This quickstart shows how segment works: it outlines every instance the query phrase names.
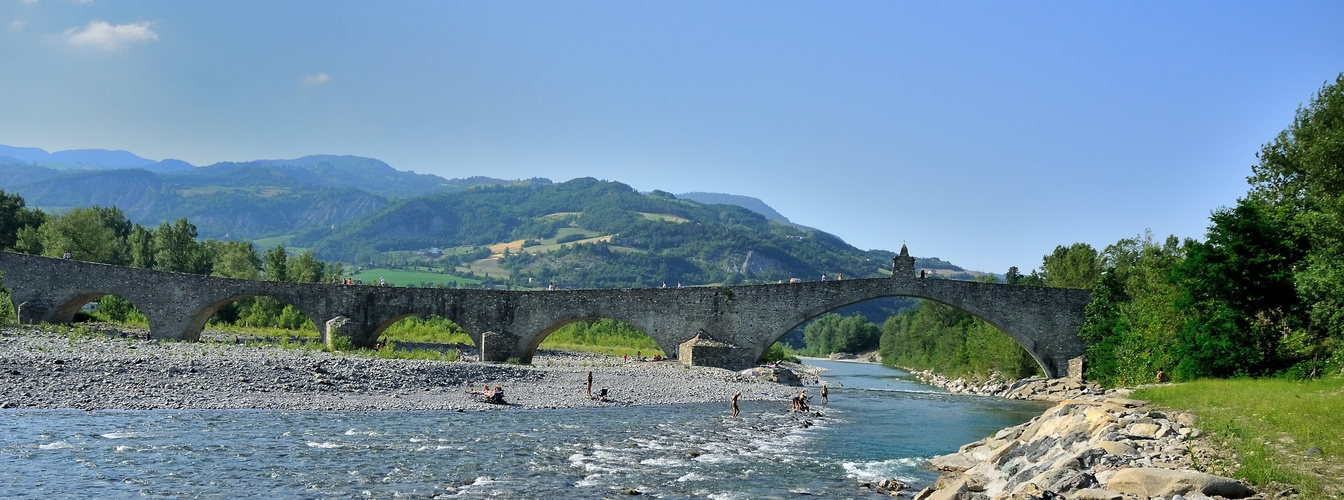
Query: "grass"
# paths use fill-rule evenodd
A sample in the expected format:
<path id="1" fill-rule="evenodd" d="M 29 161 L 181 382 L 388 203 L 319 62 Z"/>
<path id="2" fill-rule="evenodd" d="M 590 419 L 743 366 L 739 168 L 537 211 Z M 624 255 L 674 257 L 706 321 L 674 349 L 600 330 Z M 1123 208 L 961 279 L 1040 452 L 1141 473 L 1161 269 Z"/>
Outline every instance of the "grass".
<path id="1" fill-rule="evenodd" d="M 406 350 L 398 350 L 396 341 L 388 341 L 382 348 L 374 351 L 366 350 L 358 350 L 354 352 L 364 354 L 368 354 L 373 357 L 385 359 L 413 359 L 422 360 L 455 361 L 458 359 L 456 351 L 441 352 L 433 350 L 422 349 Z"/>
<path id="2" fill-rule="evenodd" d="M 319 333 L 315 327 L 296 330 L 282 328 L 260 327 L 249 327 L 226 324 L 212 323 L 206 327 L 212 330 L 216 330 L 227 335 L 232 334 L 241 336 L 258 337 L 272 337 L 284 339 L 288 337 L 303 338 L 319 338 Z"/>
<path id="3" fill-rule="evenodd" d="M 491 257 L 484 259 L 476 260 L 466 267 L 461 269 L 494 278 L 499 279 L 508 279 L 510 275 L 508 271 L 499 266 L 499 257 Z"/>
<path id="4" fill-rule="evenodd" d="M 659 214 L 638 212 L 645 220 L 659 221 L 663 221 L 677 223 L 682 223 L 689 222 L 689 220 L 678 216 L 667 214 Z"/>
<path id="5" fill-rule="evenodd" d="M 473 344 L 472 339 L 455 324 L 448 320 L 437 316 L 424 317 L 426 318 L 412 317 L 403 319 L 391 325 L 383 331 L 380 338 L 389 341 L 415 342 L 453 344 Z"/>
<path id="6" fill-rule="evenodd" d="M 360 280 L 367 285 L 378 285 L 380 277 L 386 279 L 389 284 L 397 286 L 416 285 L 423 283 L 439 284 L 446 285 L 455 281 L 458 285 L 473 285 L 482 282 L 480 280 L 449 275 L 435 272 L 406 270 L 400 270 L 380 268 L 373 268 L 360 271 L 350 276 L 352 279 Z"/>
<path id="7" fill-rule="evenodd" d="M 626 323 L 610 319 L 581 320 L 561 327 L 550 334 L 539 345 L 540 349 L 593 352 L 613 356 L 638 356 L 652 357 L 656 355 L 666 356 L 654 340 L 645 333 Z"/>
<path id="8" fill-rule="evenodd" d="M 284 245 L 296 235 L 291 234 L 289 235 L 285 235 L 254 240 L 253 243 L 256 248 L 263 251 L 271 249 L 278 245 Z"/>
<path id="9" fill-rule="evenodd" d="M 659 348 L 640 348 L 627 346 L 613 345 L 578 344 L 560 343 L 552 343 L 544 342 L 538 347 L 541 349 L 563 351 L 592 352 L 612 356 L 625 356 L 636 357 L 637 353 L 645 357 L 652 357 L 656 355 L 667 356 Z"/>
<path id="10" fill-rule="evenodd" d="M 1275 379 L 1202 380 L 1187 383 L 1147 388 L 1135 392 L 1134 397 L 1147 400 L 1160 406 L 1196 414 L 1199 419 L 1196 425 L 1207 433 L 1216 454 L 1195 466 L 1206 472 L 1237 478 L 1270 495 L 1293 487 L 1300 493 L 1299 500 L 1334 499 L 1344 497 L 1344 487 L 1340 483 L 1344 475 L 1344 378 L 1337 376 L 1326 380 L 1306 381 Z M 1314 447 L 1321 451 L 1308 453 Z"/>

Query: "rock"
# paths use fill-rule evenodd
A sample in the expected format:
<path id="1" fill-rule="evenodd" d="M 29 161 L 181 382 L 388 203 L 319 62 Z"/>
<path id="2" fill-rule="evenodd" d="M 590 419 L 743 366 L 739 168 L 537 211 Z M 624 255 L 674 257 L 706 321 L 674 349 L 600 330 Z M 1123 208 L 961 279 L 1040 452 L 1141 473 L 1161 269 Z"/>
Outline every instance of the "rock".
<path id="1" fill-rule="evenodd" d="M 1128 434 L 1134 438 L 1151 439 L 1155 438 L 1161 427 L 1158 425 L 1150 423 L 1136 423 L 1129 426 L 1127 430 Z"/>
<path id="2" fill-rule="evenodd" d="M 1103 400 L 1103 402 L 1122 406 L 1132 408 L 1143 406 L 1147 403 L 1141 400 L 1130 399 L 1121 397 L 1108 397 Z"/>
<path id="3" fill-rule="evenodd" d="M 1118 456 L 1135 455 L 1137 452 L 1134 447 L 1125 443 L 1114 441 L 1101 441 L 1094 444 L 1097 449 L 1100 449 L 1111 455 Z"/>
<path id="4" fill-rule="evenodd" d="M 1060 492 L 1070 492 L 1090 488 L 1098 484 L 1094 476 L 1087 472 L 1077 471 L 1065 476 L 1061 478 L 1049 487 L 1050 490 Z"/>
<path id="5" fill-rule="evenodd" d="M 894 478 L 889 477 L 879 481 L 873 486 L 880 492 L 893 492 L 902 490 L 908 487 L 907 484 Z"/>
<path id="6" fill-rule="evenodd" d="M 1253 491 L 1236 480 L 1199 472 L 1156 468 L 1130 468 L 1118 470 L 1105 486 L 1108 490 L 1139 495 L 1167 497 L 1195 493 L 1236 499 L 1254 495 Z"/>
<path id="7" fill-rule="evenodd" d="M 744 370 L 740 372 L 743 375 L 754 379 L 782 384 L 792 386 L 802 386 L 803 384 L 796 374 L 790 370 L 782 368 L 756 367 Z"/>
<path id="8" fill-rule="evenodd" d="M 927 500 L 936 490 L 931 487 L 927 487 L 915 494 L 912 500 Z"/>
<path id="9" fill-rule="evenodd" d="M 937 490 L 925 498 L 928 500 L 972 500 L 973 496 L 968 487 L 968 481 L 965 479 L 961 479 L 954 482 L 948 486 Z"/>
<path id="10" fill-rule="evenodd" d="M 928 468 L 943 472 L 962 472 L 977 465 L 982 462 L 967 455 L 959 453 L 934 457 L 928 460 L 926 464 Z"/>
<path id="11" fill-rule="evenodd" d="M 1103 489 L 1093 488 L 1086 488 L 1073 493 L 1070 498 L 1074 500 L 1122 500 L 1125 496 L 1118 492 Z"/>
<path id="12" fill-rule="evenodd" d="M 627 488 L 621 491 L 622 494 L 629 495 L 633 496 L 642 495 L 642 492 L 636 489 L 632 488 Z"/>

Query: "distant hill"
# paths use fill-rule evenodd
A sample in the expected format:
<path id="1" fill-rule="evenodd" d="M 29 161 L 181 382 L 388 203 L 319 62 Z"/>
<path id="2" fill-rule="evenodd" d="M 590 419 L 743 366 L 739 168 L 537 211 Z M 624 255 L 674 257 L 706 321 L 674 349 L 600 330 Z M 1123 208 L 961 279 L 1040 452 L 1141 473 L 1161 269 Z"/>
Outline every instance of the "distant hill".
<path id="1" fill-rule="evenodd" d="M 109 169 L 142 168 L 153 171 L 169 171 L 191 168 L 190 164 L 176 160 L 167 160 L 160 162 L 143 158 L 124 150 L 87 149 L 58 151 L 49 153 L 43 149 L 0 145 L 0 157 L 8 158 L 15 163 L 24 163 L 60 169 L 96 169 L 105 170 Z"/>
<path id="2" fill-rule="evenodd" d="M 200 237 L 257 241 L 315 250 L 322 259 L 499 280 L 587 288 L 788 281 L 792 279 L 855 278 L 890 275 L 892 251 L 860 250 L 823 231 L 796 225 L 757 198 L 719 193 L 639 193 L 623 183 L 583 178 L 556 184 L 547 179 L 506 180 L 480 176 L 457 180 L 397 170 L 379 160 L 355 156 L 315 155 L 293 159 L 219 163 L 199 168 L 177 160 L 151 161 L 123 151 L 89 150 L 48 153 L 40 149 L 0 146 L 0 189 L 24 196 L 27 205 L 53 211 L 92 205 L 119 207 L 136 223 L 151 227 L 185 217 L 197 226 Z M 974 279 L 977 275 L 935 258 L 920 258 L 916 264 L 939 278 Z M 139 164 L 133 168 L 116 168 L 115 164 Z"/>
<path id="3" fill-rule="evenodd" d="M 114 168 L 109 163 L 141 163 L 133 153 L 90 150 L 59 156 L 39 149 L 0 146 L 6 154 L 0 157 L 0 189 L 21 194 L 29 205 L 51 211 L 93 205 L 120 207 L 135 223 L 152 226 L 186 216 L 193 221 L 202 237 L 251 239 L 289 234 L 314 227 L 345 223 L 385 206 L 393 199 L 497 185 L 549 185 L 547 178 L 516 181 L 479 177 L 452 179 L 395 170 L 380 160 L 351 156 L 317 155 L 288 160 L 261 160 L 249 162 L 223 162 L 199 168 L 178 160 L 151 161 L 141 168 Z M 67 164 L 49 163 L 61 159 L 111 162 L 74 168 Z"/>
<path id="4" fill-rule="evenodd" d="M 729 204 L 743 207 L 765 216 L 766 219 L 789 223 L 788 219 L 760 199 L 748 196 L 719 193 L 695 192 L 691 192 L 675 195 L 679 198 L 690 200 L 705 204 Z"/>
<path id="5" fill-rule="evenodd" d="M 290 245 L 314 249 L 321 258 L 365 263 L 391 253 L 404 252 L 397 260 L 417 262 L 425 267 L 459 269 L 534 283 L 555 283 L 562 287 L 593 288 L 691 284 L 786 281 L 792 278 L 815 280 L 827 273 L 834 280 L 842 274 L 853 278 L 889 275 L 892 252 L 860 250 L 827 233 L 792 226 L 735 205 L 699 203 L 654 193 L 644 195 L 621 183 L 584 178 L 556 184 L 487 187 L 400 200 L 337 229 L 314 227 L 295 236 Z M 435 257 L 429 249 L 448 251 Z"/>

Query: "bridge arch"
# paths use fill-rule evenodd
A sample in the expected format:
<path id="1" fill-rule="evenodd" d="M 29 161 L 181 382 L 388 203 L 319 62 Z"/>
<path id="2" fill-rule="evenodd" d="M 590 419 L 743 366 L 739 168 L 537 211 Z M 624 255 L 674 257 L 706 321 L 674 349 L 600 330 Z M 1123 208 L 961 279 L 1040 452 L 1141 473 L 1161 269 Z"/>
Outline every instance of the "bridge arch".
<path id="1" fill-rule="evenodd" d="M 201 334 L 211 319 L 226 306 L 248 299 L 257 298 L 271 298 L 298 310 L 316 330 L 321 336 L 322 330 L 318 322 L 310 312 L 303 305 L 287 299 L 284 295 L 271 294 L 259 291 L 246 293 L 235 293 L 213 301 L 209 303 L 192 314 L 183 328 L 184 340 L 199 340 Z M 264 327 L 266 325 L 255 325 Z"/>
<path id="2" fill-rule="evenodd" d="M 75 317 L 86 305 L 99 301 L 105 297 L 117 297 L 129 303 L 144 314 L 144 310 L 138 302 L 144 302 L 144 299 L 129 298 L 115 291 L 91 291 L 78 294 L 57 305 L 52 313 L 52 323 L 68 323 L 73 321 Z M 149 319 L 148 314 L 145 319 Z"/>
<path id="3" fill-rule="evenodd" d="M 525 347 L 520 358 L 529 363 L 536 352 L 551 335 L 568 326 L 587 321 L 596 322 L 603 320 L 610 320 L 622 324 L 627 325 L 649 339 L 658 350 L 662 351 L 663 355 L 669 357 L 674 357 L 676 345 L 670 348 L 648 333 L 647 329 L 636 322 L 623 319 L 599 315 L 582 316 L 567 318 L 553 323 L 533 337 Z"/>
<path id="4" fill-rule="evenodd" d="M 968 314 L 988 324 L 1007 336 L 1026 351 L 1043 371 L 1049 372 L 1047 367 L 1048 359 L 1044 361 L 1035 350 L 1036 346 L 1032 339 L 1013 334 L 1002 325 L 995 322 L 993 318 L 987 318 L 973 311 L 933 298 L 913 295 L 886 293 L 877 293 L 870 297 L 857 298 L 825 309 L 821 305 L 800 312 L 788 321 L 798 317 L 804 318 L 767 336 L 767 340 L 764 344 L 765 349 L 795 329 L 831 312 L 849 306 L 872 300 L 892 297 L 913 298 L 927 300 L 948 306 Z"/>
<path id="5" fill-rule="evenodd" d="M 408 320 L 419 319 L 427 322 L 432 321 L 441 320 L 449 323 L 467 337 L 469 342 L 474 346 L 479 346 L 480 342 L 480 334 L 474 335 L 470 332 L 466 330 L 459 324 L 451 319 L 437 314 L 427 313 L 408 312 L 410 313 L 402 313 L 389 317 L 373 328 L 371 335 L 371 339 L 376 342 L 387 340 L 396 340 L 387 338 L 389 330 L 392 330 L 395 326 Z"/>

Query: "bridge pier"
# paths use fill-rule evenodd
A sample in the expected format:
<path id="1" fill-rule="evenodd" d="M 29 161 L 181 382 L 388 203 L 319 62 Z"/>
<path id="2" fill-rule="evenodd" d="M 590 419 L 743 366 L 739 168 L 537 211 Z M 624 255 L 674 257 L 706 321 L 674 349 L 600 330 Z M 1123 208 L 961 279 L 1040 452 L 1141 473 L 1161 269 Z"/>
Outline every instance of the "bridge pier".
<path id="1" fill-rule="evenodd" d="M 329 349 L 349 348 L 351 347 L 373 349 L 376 345 L 376 339 L 371 328 L 343 315 L 339 315 L 323 323 L 325 330 L 322 334 L 324 344 Z"/>
<path id="2" fill-rule="evenodd" d="M 25 324 L 36 324 L 49 321 L 53 307 L 48 301 L 43 301 L 34 299 L 20 302 L 15 305 L 16 313 L 18 322 Z"/>

